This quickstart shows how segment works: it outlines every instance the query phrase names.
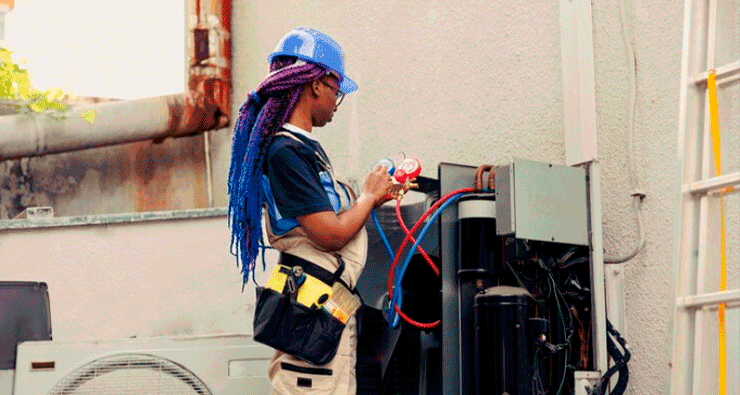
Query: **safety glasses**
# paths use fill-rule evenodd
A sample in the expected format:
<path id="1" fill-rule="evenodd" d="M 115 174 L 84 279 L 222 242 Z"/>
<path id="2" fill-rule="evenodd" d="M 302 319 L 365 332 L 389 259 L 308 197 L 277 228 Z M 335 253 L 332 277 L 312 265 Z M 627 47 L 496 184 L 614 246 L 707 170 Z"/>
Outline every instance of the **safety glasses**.
<path id="1" fill-rule="evenodd" d="M 322 80 L 319 80 L 319 82 L 326 86 L 330 88 L 336 96 L 337 97 L 337 101 L 336 106 L 338 107 L 341 103 L 342 102 L 345 95 L 345 94 L 339 91 L 339 88 L 331 85 Z"/>

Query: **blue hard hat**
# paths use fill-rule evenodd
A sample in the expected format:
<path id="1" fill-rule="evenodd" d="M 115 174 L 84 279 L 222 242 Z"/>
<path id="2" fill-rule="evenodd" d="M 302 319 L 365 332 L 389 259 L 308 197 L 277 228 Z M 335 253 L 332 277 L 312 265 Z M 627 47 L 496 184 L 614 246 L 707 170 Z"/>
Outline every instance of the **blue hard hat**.
<path id="1" fill-rule="evenodd" d="M 287 33 L 278 43 L 274 51 L 267 57 L 268 63 L 271 63 L 274 57 L 283 55 L 296 57 L 302 60 L 318 64 L 327 68 L 339 74 L 341 80 L 339 88 L 341 92 L 346 94 L 357 90 L 357 85 L 349 78 L 344 74 L 344 55 L 340 46 L 329 36 L 319 31 L 308 28 L 297 28 Z"/>

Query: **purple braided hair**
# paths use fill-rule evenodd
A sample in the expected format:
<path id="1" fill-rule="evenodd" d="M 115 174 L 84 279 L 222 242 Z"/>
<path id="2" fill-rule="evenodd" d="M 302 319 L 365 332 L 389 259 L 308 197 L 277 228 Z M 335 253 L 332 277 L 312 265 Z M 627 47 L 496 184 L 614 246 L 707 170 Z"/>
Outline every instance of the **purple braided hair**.
<path id="1" fill-rule="evenodd" d="M 243 276 L 243 287 L 248 282 L 250 273 L 254 282 L 255 261 L 262 243 L 262 233 L 261 218 L 264 197 L 261 185 L 262 166 L 264 151 L 268 141 L 283 124 L 288 121 L 298 102 L 304 85 L 325 75 L 328 70 L 315 64 L 307 63 L 296 64 L 296 57 L 276 57 L 270 67 L 270 73 L 254 92 L 250 93 L 241 108 L 236 122 L 232 139 L 232 152 L 228 183 L 229 202 L 228 220 L 232 233 L 230 252 L 237 257 L 237 267 L 240 263 Z M 265 266 L 263 258 L 263 271 Z"/>

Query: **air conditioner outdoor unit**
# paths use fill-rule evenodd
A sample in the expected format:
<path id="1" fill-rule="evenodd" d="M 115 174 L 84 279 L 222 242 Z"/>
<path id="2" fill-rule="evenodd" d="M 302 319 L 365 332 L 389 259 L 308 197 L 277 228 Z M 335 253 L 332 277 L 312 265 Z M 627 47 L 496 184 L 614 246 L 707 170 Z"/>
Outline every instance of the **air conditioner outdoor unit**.
<path id="1" fill-rule="evenodd" d="M 246 394 L 255 395 L 268 394 L 271 389 L 266 375 L 267 365 L 274 353 L 272 349 L 256 343 L 247 335 L 208 335 L 201 336 L 149 338 L 88 342 L 30 341 L 21 343 L 18 347 L 14 391 L 14 395 L 117 395 L 160 394 L 227 395 Z"/>

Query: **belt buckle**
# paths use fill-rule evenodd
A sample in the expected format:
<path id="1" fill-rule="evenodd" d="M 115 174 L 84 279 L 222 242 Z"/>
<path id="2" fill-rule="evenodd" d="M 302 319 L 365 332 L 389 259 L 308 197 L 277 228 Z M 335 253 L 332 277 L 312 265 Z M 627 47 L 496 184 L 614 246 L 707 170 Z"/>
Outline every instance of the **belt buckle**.
<path id="1" fill-rule="evenodd" d="M 288 275 L 286 279 L 287 287 L 290 294 L 294 294 L 295 293 L 297 288 L 296 284 L 295 279 L 292 275 Z"/>

